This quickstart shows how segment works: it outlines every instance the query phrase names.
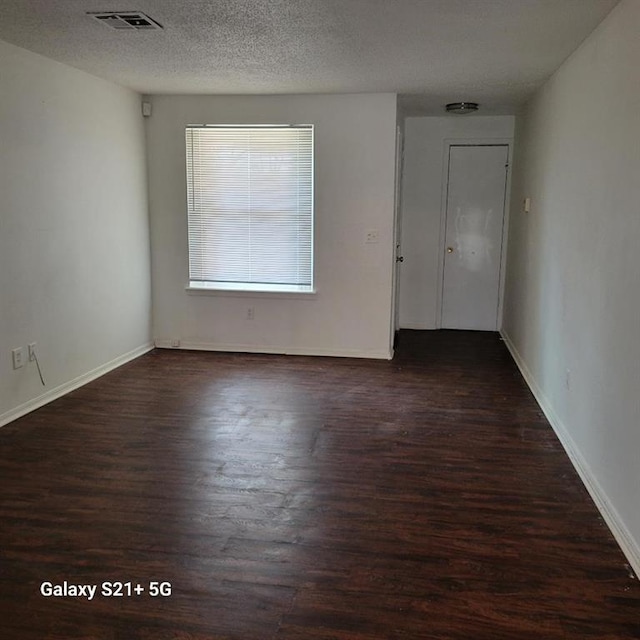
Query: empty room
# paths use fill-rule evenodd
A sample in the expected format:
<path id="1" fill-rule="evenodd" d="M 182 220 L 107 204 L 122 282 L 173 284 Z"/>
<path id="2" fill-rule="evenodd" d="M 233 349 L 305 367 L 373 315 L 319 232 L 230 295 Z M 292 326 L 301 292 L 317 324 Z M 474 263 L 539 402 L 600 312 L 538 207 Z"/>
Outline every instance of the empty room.
<path id="1" fill-rule="evenodd" d="M 3 640 L 534 640 L 625 640 L 640 637 L 640 134 L 640 0 L 157 0 L 113 4 L 94 0 L 4 0 L 0 22 L 0 631 Z"/>

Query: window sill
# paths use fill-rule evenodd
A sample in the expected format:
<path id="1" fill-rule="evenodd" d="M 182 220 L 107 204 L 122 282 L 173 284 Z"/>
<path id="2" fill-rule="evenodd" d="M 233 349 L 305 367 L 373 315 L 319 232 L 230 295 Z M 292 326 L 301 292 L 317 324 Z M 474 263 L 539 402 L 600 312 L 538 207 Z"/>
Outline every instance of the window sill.
<path id="1" fill-rule="evenodd" d="M 305 291 L 288 291 L 266 290 L 228 289 L 208 287 L 194 287 L 186 284 L 185 291 L 190 295 L 218 296 L 229 297 L 240 297 L 276 299 L 311 298 L 315 297 L 317 293 L 316 289 Z"/>

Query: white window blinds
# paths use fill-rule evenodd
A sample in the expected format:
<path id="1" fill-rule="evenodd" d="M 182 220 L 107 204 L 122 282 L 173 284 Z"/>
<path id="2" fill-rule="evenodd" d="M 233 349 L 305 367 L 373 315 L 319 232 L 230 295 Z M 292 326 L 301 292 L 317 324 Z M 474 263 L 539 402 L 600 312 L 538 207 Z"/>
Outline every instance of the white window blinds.
<path id="1" fill-rule="evenodd" d="M 249 290 L 310 291 L 313 286 L 313 125 L 299 126 L 189 126 L 186 130 L 186 152 L 190 286 Z"/>

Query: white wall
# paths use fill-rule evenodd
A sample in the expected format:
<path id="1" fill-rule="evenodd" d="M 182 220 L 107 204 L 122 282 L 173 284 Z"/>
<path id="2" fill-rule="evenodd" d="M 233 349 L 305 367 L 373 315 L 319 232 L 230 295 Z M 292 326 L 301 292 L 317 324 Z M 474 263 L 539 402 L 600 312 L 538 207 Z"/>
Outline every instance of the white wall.
<path id="1" fill-rule="evenodd" d="M 437 316 L 441 282 L 440 264 L 441 260 L 440 234 L 441 229 L 443 181 L 446 177 L 447 143 L 454 140 L 481 141 L 513 138 L 514 116 L 465 116 L 426 117 L 410 117 L 405 120 L 404 166 L 402 191 L 401 250 L 404 260 L 400 268 L 400 327 L 412 329 L 436 329 L 439 323 Z"/>
<path id="2" fill-rule="evenodd" d="M 0 424 L 7 422 L 106 367 L 150 342 L 150 315 L 149 250 L 143 127 L 138 94 L 0 41 L 0 373 Z M 34 362 L 13 371 L 11 349 L 35 342 L 47 387 L 41 387 Z"/>
<path id="3" fill-rule="evenodd" d="M 390 340 L 396 98 L 393 94 L 371 95 L 227 96 L 153 96 L 153 114 L 147 122 L 152 244 L 152 273 L 156 345 L 170 346 L 172 340 L 180 340 L 181 347 L 244 351 L 390 357 Z M 315 295 L 195 293 L 184 291 L 188 280 L 188 260 L 185 171 L 185 125 L 192 123 L 300 123 L 315 124 Z M 378 244 L 365 244 L 365 234 L 370 228 L 379 230 Z M 254 319 L 247 319 L 247 307 L 254 307 Z"/>
<path id="4" fill-rule="evenodd" d="M 637 64 L 640 59 L 640 3 L 635 0 L 623 1 L 533 98 L 518 124 L 503 332 L 525 375 L 629 558 L 640 572 L 640 299 L 640 87 Z M 520 209 L 523 197 L 531 197 L 531 212 L 525 215 Z"/>

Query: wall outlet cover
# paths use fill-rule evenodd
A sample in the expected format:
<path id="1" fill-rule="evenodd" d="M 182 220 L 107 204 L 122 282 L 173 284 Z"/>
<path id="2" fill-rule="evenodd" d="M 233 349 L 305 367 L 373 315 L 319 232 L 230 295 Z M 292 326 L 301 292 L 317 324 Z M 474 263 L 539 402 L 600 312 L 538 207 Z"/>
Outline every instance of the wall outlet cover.
<path id="1" fill-rule="evenodd" d="M 379 241 L 379 233 L 377 229 L 371 229 L 366 232 L 365 239 L 365 243 L 368 244 L 378 243 Z"/>
<path id="2" fill-rule="evenodd" d="M 23 347 L 19 347 L 12 350 L 12 354 L 13 368 L 16 369 L 21 368 L 24 364 L 24 351 Z"/>

